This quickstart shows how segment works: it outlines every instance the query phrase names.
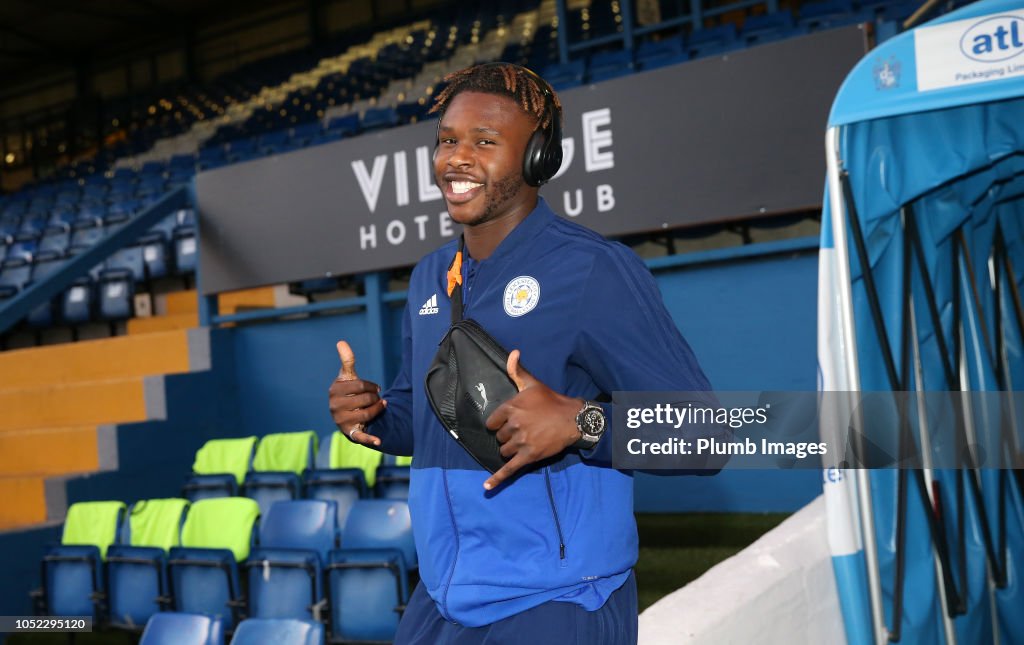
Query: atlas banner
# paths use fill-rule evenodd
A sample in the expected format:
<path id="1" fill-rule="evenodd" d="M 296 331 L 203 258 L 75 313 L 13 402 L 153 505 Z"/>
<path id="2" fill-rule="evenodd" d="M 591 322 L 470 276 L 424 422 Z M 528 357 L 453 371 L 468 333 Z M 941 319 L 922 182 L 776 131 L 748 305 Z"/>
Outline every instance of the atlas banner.
<path id="1" fill-rule="evenodd" d="M 609 237 L 820 208 L 824 160 L 821 136 L 832 100 L 846 74 L 866 52 L 862 29 L 853 25 L 559 92 L 563 105 L 563 166 L 541 193 L 555 211 Z M 200 288 L 205 294 L 326 276 L 351 274 L 408 266 L 458 234 L 434 182 L 432 157 L 437 123 L 433 120 L 202 172 L 196 180 L 200 220 Z"/>

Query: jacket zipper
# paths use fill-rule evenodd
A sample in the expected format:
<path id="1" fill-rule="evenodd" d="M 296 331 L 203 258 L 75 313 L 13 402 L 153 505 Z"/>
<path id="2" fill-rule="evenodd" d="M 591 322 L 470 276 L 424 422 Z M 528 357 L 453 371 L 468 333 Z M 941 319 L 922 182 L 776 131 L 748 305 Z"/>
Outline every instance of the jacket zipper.
<path id="1" fill-rule="evenodd" d="M 451 567 L 444 585 L 440 612 L 444 618 L 450 622 L 454 622 L 448 612 L 447 597 L 456 566 L 460 550 L 458 530 L 452 505 L 447 476 L 447 469 L 442 468 L 442 477 L 445 495 L 452 524 L 455 541 L 455 555 Z M 445 460 L 447 460 L 447 445 L 444 450 Z"/>
<path id="2" fill-rule="evenodd" d="M 550 466 L 544 469 L 545 479 L 549 502 L 557 533 L 559 544 L 559 558 L 563 567 L 566 563 L 566 549 L 562 530 L 555 503 L 550 477 Z"/>

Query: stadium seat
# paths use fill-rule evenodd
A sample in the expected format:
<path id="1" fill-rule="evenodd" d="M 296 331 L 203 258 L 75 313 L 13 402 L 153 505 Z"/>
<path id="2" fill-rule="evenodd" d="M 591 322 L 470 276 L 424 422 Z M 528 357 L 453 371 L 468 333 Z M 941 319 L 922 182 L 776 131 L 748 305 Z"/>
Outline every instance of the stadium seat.
<path id="1" fill-rule="evenodd" d="M 330 133 L 339 134 L 344 137 L 352 136 L 359 133 L 361 125 L 358 114 L 349 114 L 344 116 L 332 118 L 328 123 L 324 133 Z"/>
<path id="2" fill-rule="evenodd" d="M 135 283 L 140 283 L 146 281 L 146 273 L 143 247 L 139 245 L 130 245 L 122 248 L 115 252 L 105 261 L 105 270 L 123 270 L 129 272 L 132 278 Z"/>
<path id="3" fill-rule="evenodd" d="M 361 120 L 362 127 L 364 131 L 393 127 L 399 124 L 399 116 L 394 107 L 379 107 L 367 109 Z"/>
<path id="4" fill-rule="evenodd" d="M 39 614 L 55 616 L 91 616 L 98 621 L 103 617 L 101 597 L 104 588 L 103 563 L 110 545 L 114 544 L 125 509 L 125 503 L 117 501 L 77 502 L 69 508 L 65 521 L 60 545 L 49 546 L 42 560 L 41 573 L 42 588 L 33 594 Z"/>
<path id="5" fill-rule="evenodd" d="M 215 439 L 206 442 L 196 453 L 193 465 L 193 474 L 183 487 L 182 496 L 193 502 L 207 498 L 235 496 L 250 467 L 257 440 L 255 436 L 234 439 Z"/>
<path id="6" fill-rule="evenodd" d="M 262 524 L 260 535 L 260 546 L 254 549 L 243 566 L 247 571 L 249 590 L 249 615 L 262 618 L 310 618 L 319 622 L 323 605 L 322 574 L 329 554 L 338 544 L 337 512 L 333 501 L 317 500 L 276 501 L 270 508 Z"/>
<path id="7" fill-rule="evenodd" d="M 78 219 L 72 227 L 72 234 L 70 242 L 70 246 L 77 246 L 86 247 L 91 246 L 104 237 L 104 231 L 101 221 L 97 220 L 84 220 Z"/>
<path id="8" fill-rule="evenodd" d="M 24 286 L 30 279 L 31 275 L 32 265 L 30 261 L 22 257 L 7 257 L 0 265 L 0 299 L 12 297 L 22 290 Z"/>
<path id="9" fill-rule="evenodd" d="M 668 38 L 658 41 L 645 41 L 638 46 L 635 53 L 637 65 L 641 70 L 649 70 L 667 66 L 688 60 L 688 54 L 681 38 Z"/>
<path id="10" fill-rule="evenodd" d="M 331 641 L 391 641 L 408 597 L 408 571 L 417 566 L 416 554 L 407 502 L 398 500 L 361 500 L 353 506 L 343 531 L 343 548 L 331 552 L 327 575 Z"/>
<path id="11" fill-rule="evenodd" d="M 324 630 L 321 624 L 305 620 L 285 619 L 251 618 L 241 622 L 232 639 L 230 645 L 324 645 Z"/>
<path id="12" fill-rule="evenodd" d="M 357 499 L 368 497 L 369 491 L 375 481 L 376 471 L 383 455 L 379 452 L 348 441 L 336 430 L 324 444 L 318 454 L 317 469 L 308 471 L 304 478 L 305 498 L 331 500 L 336 504 L 339 528 L 344 526 L 350 509 Z"/>
<path id="13" fill-rule="evenodd" d="M 235 497 L 199 500 L 192 505 L 182 530 L 181 547 L 171 547 L 168 557 L 168 577 L 170 597 L 161 601 L 170 605 L 174 611 L 205 614 L 221 618 L 225 630 L 231 630 L 236 621 L 236 616 L 245 605 L 244 595 L 240 586 L 238 563 L 248 558 L 260 510 L 253 500 Z"/>
<path id="14" fill-rule="evenodd" d="M 575 60 L 564 64 L 557 63 L 545 67 L 542 76 L 551 86 L 554 90 L 559 91 L 577 86 L 582 84 L 586 69 L 585 60 Z"/>
<path id="15" fill-rule="evenodd" d="M 174 229 L 173 238 L 173 243 L 175 263 L 176 269 L 179 275 L 184 274 L 194 273 L 197 266 L 197 240 L 194 227 L 188 226 L 180 226 Z"/>
<path id="16" fill-rule="evenodd" d="M 687 43 L 691 57 L 695 58 L 732 50 L 743 45 L 738 40 L 735 24 L 725 23 L 718 26 L 693 31 L 689 36 Z"/>
<path id="17" fill-rule="evenodd" d="M 63 254 L 70 247 L 71 230 L 69 225 L 64 223 L 49 226 L 45 231 L 38 248 L 38 252 L 55 252 Z"/>
<path id="18" fill-rule="evenodd" d="M 106 269 L 101 271 L 98 287 L 98 314 L 101 319 L 110 321 L 125 320 L 134 316 L 134 280 L 131 272 L 125 269 Z"/>
<path id="19" fill-rule="evenodd" d="M 620 50 L 600 52 L 593 54 L 590 59 L 589 70 L 589 80 L 594 83 L 615 78 L 626 75 L 633 71 L 633 50 Z"/>
<path id="20" fill-rule="evenodd" d="M 261 514 L 265 519 L 268 510 L 273 502 L 300 498 L 301 491 L 301 475 L 314 464 L 318 436 L 312 431 L 299 432 L 270 434 L 261 438 L 253 460 L 253 469 L 246 476 L 241 488 L 242 494 L 258 502 Z"/>
<path id="21" fill-rule="evenodd" d="M 24 285 L 26 288 L 32 284 L 44 281 L 62 267 L 65 259 L 61 253 L 56 251 L 40 251 L 33 262 L 32 279 Z M 54 319 L 54 308 L 59 299 L 54 299 L 36 307 L 26 318 L 29 325 L 38 328 L 50 326 Z"/>
<path id="22" fill-rule="evenodd" d="M 408 499 L 409 492 L 410 472 L 410 466 L 396 464 L 388 465 L 382 464 L 377 470 L 374 489 L 375 497 L 385 499 Z"/>
<path id="23" fill-rule="evenodd" d="M 223 627 L 221 621 L 214 617 L 204 615 L 173 612 L 157 613 L 148 621 L 138 645 L 224 645 Z"/>
<path id="24" fill-rule="evenodd" d="M 181 545 L 181 528 L 188 506 L 188 500 L 171 498 L 144 500 L 135 503 L 130 508 L 120 544 L 111 545 L 107 554 L 107 594 L 110 623 L 117 628 L 142 629 L 151 616 L 161 610 L 160 599 L 167 596 L 166 573 L 166 556 L 169 549 Z"/>
<path id="25" fill-rule="evenodd" d="M 11 244 L 8 245 L 6 258 L 21 258 L 31 261 L 38 249 L 41 235 L 39 233 L 23 231 L 17 234 L 14 238 Z"/>
<path id="26" fill-rule="evenodd" d="M 86 276 L 75 280 L 61 297 L 61 319 L 66 323 L 73 326 L 82 324 L 91 321 L 95 298 L 94 284 L 90 278 Z"/>

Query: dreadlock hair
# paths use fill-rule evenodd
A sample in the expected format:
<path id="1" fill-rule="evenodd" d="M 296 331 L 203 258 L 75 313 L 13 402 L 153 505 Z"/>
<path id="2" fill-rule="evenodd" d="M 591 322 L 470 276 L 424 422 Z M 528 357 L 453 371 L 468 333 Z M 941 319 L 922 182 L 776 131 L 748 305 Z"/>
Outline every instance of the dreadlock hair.
<path id="1" fill-rule="evenodd" d="M 437 95 L 429 113 L 444 112 L 456 96 L 463 91 L 471 91 L 506 96 L 512 99 L 528 114 L 536 118 L 538 130 L 548 127 L 552 118 L 558 118 L 562 109 L 560 101 L 556 94 L 551 90 L 542 86 L 543 81 L 536 75 L 520 66 L 508 63 L 484 63 L 450 73 L 443 78 L 448 85 Z M 545 108 L 549 99 L 553 107 L 552 111 Z"/>

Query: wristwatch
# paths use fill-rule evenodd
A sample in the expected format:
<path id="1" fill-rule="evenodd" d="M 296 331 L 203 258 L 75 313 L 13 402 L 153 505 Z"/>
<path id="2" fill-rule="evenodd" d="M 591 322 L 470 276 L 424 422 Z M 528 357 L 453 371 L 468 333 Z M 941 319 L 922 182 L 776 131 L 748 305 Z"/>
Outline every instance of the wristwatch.
<path id="1" fill-rule="evenodd" d="M 605 414 L 602 408 L 594 402 L 584 401 L 583 407 L 576 417 L 576 425 L 582 437 L 573 445 L 574 448 L 585 450 L 591 449 L 599 442 L 607 427 Z"/>

